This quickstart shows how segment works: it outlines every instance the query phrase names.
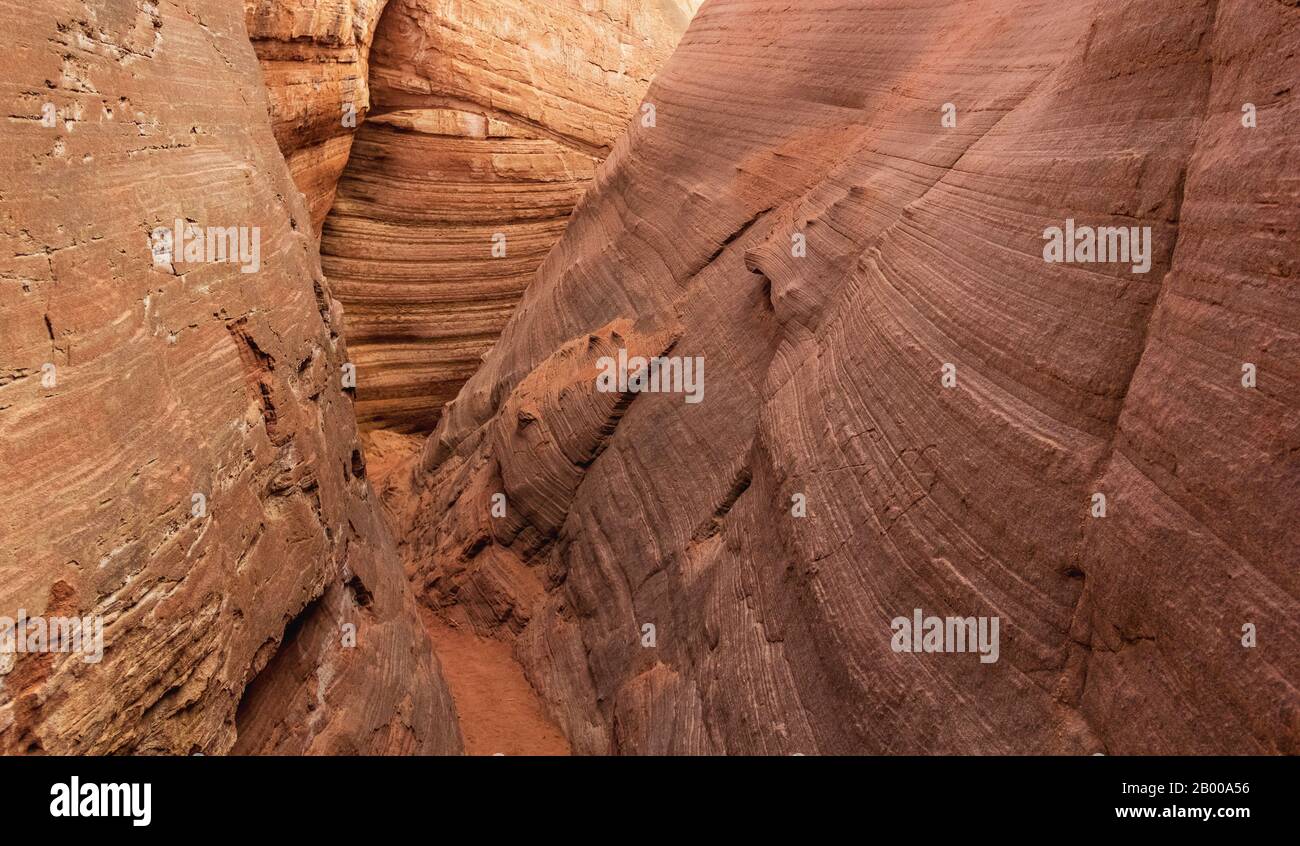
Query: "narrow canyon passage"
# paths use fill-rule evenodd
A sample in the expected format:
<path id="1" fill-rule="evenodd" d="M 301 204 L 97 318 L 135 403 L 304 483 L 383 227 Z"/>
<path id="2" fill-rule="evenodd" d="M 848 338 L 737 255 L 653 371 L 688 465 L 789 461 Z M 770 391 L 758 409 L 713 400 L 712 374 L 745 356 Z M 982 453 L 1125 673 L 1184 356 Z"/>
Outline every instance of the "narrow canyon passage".
<path id="1" fill-rule="evenodd" d="M 345 342 L 356 373 L 354 401 L 368 478 L 381 497 L 397 547 L 406 548 L 413 525 L 394 518 L 414 502 L 403 484 L 388 485 L 389 475 L 410 464 L 447 404 L 479 368 L 550 249 L 563 235 L 572 211 L 633 117 L 651 78 L 679 40 L 700 0 L 632 3 L 612 14 L 576 3 L 526 4 L 528 41 L 516 39 L 509 5 L 487 0 L 433 16 L 415 0 L 390 0 L 382 9 L 357 7 L 353 91 L 362 119 L 330 164 L 328 178 L 299 167 L 301 189 L 329 211 L 312 217 L 320 238 L 321 268 L 342 308 Z M 411 584 L 456 710 L 468 754 L 569 754 L 569 745 L 528 680 L 514 652 L 518 628 L 459 608 L 458 590 Z M 278 137 L 291 161 L 309 160 L 291 148 L 320 134 L 302 132 L 292 95 L 281 93 L 272 110 L 284 118 Z M 288 77 L 281 71 L 286 46 L 274 42 L 260 46 L 274 86 Z M 455 568 L 457 556 L 442 553 L 434 560 L 407 562 L 406 575 Z M 575 49 L 590 62 L 574 64 Z"/>
<path id="2" fill-rule="evenodd" d="M 452 619 L 421 602 L 419 613 L 441 665 L 443 678 L 450 692 L 463 735 L 466 755 L 530 755 L 551 756 L 571 754 L 569 743 L 546 711 L 543 701 L 528 680 L 509 643 L 476 634 L 468 621 Z M 394 472 L 408 472 L 423 443 L 424 437 L 387 430 L 373 430 L 360 436 L 367 456 L 367 473 L 376 491 L 385 497 L 393 511 L 401 511 L 402 485 L 391 483 Z"/>
<path id="3" fill-rule="evenodd" d="M 1300 746 L 1300 241 L 1300 8 L 1291 1 L 1166 0 L 1158 17 L 1138 0 L 910 2 L 875 0 L 49 0 L 36 6 L 0 0 L 13 48 L 0 91 L 8 106 L 0 166 L 0 754 L 259 755 L 1297 755 Z"/>
<path id="4" fill-rule="evenodd" d="M 546 715 L 543 703 L 525 676 L 509 645 L 499 641 L 477 636 L 466 627 L 448 624 L 427 607 L 421 607 L 421 614 L 442 666 L 443 674 L 452 694 L 464 739 L 466 755 L 518 755 L 551 756 L 571 754 L 569 744 L 556 724 Z"/>

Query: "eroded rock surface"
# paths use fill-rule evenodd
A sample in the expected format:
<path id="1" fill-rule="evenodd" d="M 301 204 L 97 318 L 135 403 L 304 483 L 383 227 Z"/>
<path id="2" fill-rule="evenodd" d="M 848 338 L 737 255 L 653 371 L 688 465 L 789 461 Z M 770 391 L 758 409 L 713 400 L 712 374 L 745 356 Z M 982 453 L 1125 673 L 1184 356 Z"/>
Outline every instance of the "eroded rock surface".
<path id="1" fill-rule="evenodd" d="M 38 7 L 6 0 L 0 7 L 10 40 L 0 97 L 7 105 L 0 168 L 0 523 L 0 617 L 101 616 L 105 627 L 102 661 L 87 663 L 79 653 L 21 652 L 5 662 L 0 680 L 0 751 L 25 753 L 298 753 L 453 753 L 462 747 L 451 703 L 369 484 L 340 370 L 346 360 L 339 308 L 321 274 L 308 212 L 276 147 L 242 5 L 234 0 L 196 0 L 187 4 L 53 0 Z M 161 250 L 153 232 L 180 219 L 198 228 L 243 228 L 249 254 L 190 253 L 179 244 Z"/>
<path id="2" fill-rule="evenodd" d="M 245 0 L 247 30 L 260 60 L 270 103 L 273 130 L 296 185 L 306 195 L 313 228 L 317 235 L 331 206 L 339 178 L 347 162 L 354 132 L 369 111 L 368 58 L 371 41 L 387 0 Z"/>
<path id="3" fill-rule="evenodd" d="M 699 0 L 649 0 L 596 4 L 571 0 L 390 0 L 376 36 L 371 59 L 372 118 L 360 129 L 322 237 L 323 265 L 345 307 L 346 332 L 358 371 L 358 413 L 361 426 L 425 432 L 436 424 L 441 407 L 480 365 L 592 177 L 595 168 L 631 120 L 654 71 L 666 60 Z"/>
<path id="4" fill-rule="evenodd" d="M 515 640 L 517 654 L 578 752 L 802 753 L 1300 753 L 1300 519 L 1300 288 L 1300 149 L 1294 81 L 1300 74 L 1300 11 L 1292 4 L 1175 0 L 1153 17 L 1149 3 L 985 0 L 961 4 L 715 0 L 704 7 L 650 91 L 658 126 L 638 127 L 613 152 L 480 372 L 467 383 L 408 472 L 395 471 L 389 502 L 401 521 L 406 563 L 427 601 L 484 633 Z M 978 655 L 894 652 L 892 619 L 924 614 L 1000 618 L 999 660 L 982 664 Z M 1151 227 L 1151 265 L 1046 263 L 1043 231 L 1066 223 Z M 704 397 L 595 390 L 600 357 L 630 354 L 705 357 Z"/>

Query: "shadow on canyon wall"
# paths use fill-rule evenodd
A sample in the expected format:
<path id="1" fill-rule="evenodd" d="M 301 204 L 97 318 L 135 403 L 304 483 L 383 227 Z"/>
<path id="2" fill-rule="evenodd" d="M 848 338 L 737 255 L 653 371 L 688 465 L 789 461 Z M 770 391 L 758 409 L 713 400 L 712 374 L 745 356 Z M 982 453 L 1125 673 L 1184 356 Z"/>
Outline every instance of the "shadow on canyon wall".
<path id="1" fill-rule="evenodd" d="M 1290 3 L 1172 0 L 1168 3 L 975 0 L 966 4 L 648 0 L 592 10 L 578 0 L 348 0 L 323 10 L 308 0 L 16 4 L 0 0 L 14 42 L 0 89 L 8 108 L 0 206 L 0 614 L 103 619 L 104 658 L 21 650 L 0 666 L 0 752 L 523 754 L 688 753 L 1299 753 L 1300 353 L 1300 161 L 1294 81 L 1300 74 L 1300 9 Z M 980 649 L 927 632 L 928 620 L 979 620 Z"/>

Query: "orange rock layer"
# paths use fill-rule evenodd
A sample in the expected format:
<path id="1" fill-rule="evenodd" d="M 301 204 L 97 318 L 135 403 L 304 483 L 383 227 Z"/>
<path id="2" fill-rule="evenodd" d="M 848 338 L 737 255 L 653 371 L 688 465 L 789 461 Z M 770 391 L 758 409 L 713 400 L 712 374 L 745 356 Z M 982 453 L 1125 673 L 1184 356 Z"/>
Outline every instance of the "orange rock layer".
<path id="1" fill-rule="evenodd" d="M 442 406 L 476 370 L 505 325 L 533 273 L 563 231 L 567 218 L 594 173 L 595 161 L 587 155 L 479 115 L 451 110 L 423 110 L 388 114 L 368 121 L 358 134 L 352 157 L 322 238 L 323 264 L 336 294 L 345 304 L 345 323 L 350 352 L 358 367 L 358 415 L 361 426 L 415 431 L 428 428 Z"/>
<path id="2" fill-rule="evenodd" d="M 883 4 L 861 0 L 711 0 L 647 94 L 659 119 L 618 144 L 485 363 L 449 406 L 418 462 L 392 478 L 406 561 L 426 599 L 508 639 L 579 753 L 1300 753 L 1300 520 L 1300 299 L 1300 191 L 1295 80 L 1300 73 L 1300 11 L 1292 4 L 1173 0 L 1164 4 L 1030 0 Z M 1150 268 L 1044 261 L 1044 231 L 1079 224 L 1150 227 Z M 704 401 L 689 404 L 681 394 L 596 390 L 600 359 L 619 354 L 704 357 Z M 894 650 L 894 619 L 925 615 L 999 618 L 999 658 Z"/>
<path id="3" fill-rule="evenodd" d="M 391 0 L 374 40 L 371 81 L 376 115 L 360 130 L 322 238 L 323 264 L 345 306 L 346 332 L 358 370 L 358 414 L 362 427 L 417 431 L 432 429 L 444 404 L 473 372 L 496 338 L 603 158 L 630 121 L 652 74 L 668 56 L 698 3 L 694 0 L 635 1 L 597 9 L 576 0 L 475 0 L 453 3 L 436 0 Z"/>
<path id="4" fill-rule="evenodd" d="M 287 161 L 294 182 L 307 198 L 313 230 L 318 234 L 331 205 L 337 182 L 347 162 L 354 132 L 369 111 L 368 56 L 371 41 L 387 0 L 245 0 L 247 30 L 261 63 L 276 140 Z"/>
<path id="5" fill-rule="evenodd" d="M 0 1 L 10 45 L 0 96 L 9 105 L 0 156 L 0 464 L 0 618 L 99 618 L 103 653 L 20 649 L 0 657 L 0 753 L 455 753 L 463 747 L 452 704 L 369 483 L 341 373 L 347 357 L 338 305 L 320 271 L 309 214 L 277 149 L 240 3 L 200 0 L 186 4 L 47 2 L 39 5 Z M 242 229 L 247 255 L 181 248 L 161 249 L 155 229 Z"/>

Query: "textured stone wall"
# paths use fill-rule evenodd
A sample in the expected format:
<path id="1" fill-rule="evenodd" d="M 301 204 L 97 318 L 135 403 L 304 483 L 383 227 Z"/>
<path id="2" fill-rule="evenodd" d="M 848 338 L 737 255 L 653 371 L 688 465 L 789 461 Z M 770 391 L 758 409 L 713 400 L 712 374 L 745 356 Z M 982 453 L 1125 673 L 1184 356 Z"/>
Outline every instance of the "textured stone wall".
<path id="1" fill-rule="evenodd" d="M 317 235 L 331 206 L 339 178 L 347 162 L 354 133 L 370 109 L 368 58 L 371 41 L 387 0 L 245 0 L 247 28 L 262 67 L 276 140 L 288 164 L 293 180 L 306 197 L 313 229 Z"/>
<path id="2" fill-rule="evenodd" d="M 595 167 L 625 130 L 654 71 L 667 59 L 698 0 L 642 0 L 597 4 L 568 0 L 390 0 L 372 49 L 371 85 L 376 116 L 361 128 L 322 237 L 323 266 L 345 306 L 346 332 L 358 369 L 358 413 L 361 426 L 416 431 L 432 429 L 444 404 L 481 363 L 593 176 Z"/>
<path id="3" fill-rule="evenodd" d="M 22 650 L 0 660 L 0 753 L 458 752 L 462 744 L 450 701 L 369 483 L 341 373 L 347 358 L 339 307 L 320 271 L 309 214 L 276 147 L 258 66 L 237 0 L 196 0 L 183 6 L 142 1 L 6 3 L 0 9 L 10 39 L 0 97 L 7 106 L 0 166 L 0 515 L 0 618 L 100 618 L 104 647 L 98 663 L 79 653 Z M 197 252 L 155 234 L 179 220 L 184 232 L 243 231 L 246 254 L 222 254 L 202 236 Z"/>
<path id="4" fill-rule="evenodd" d="M 658 118 L 617 145 L 481 370 L 460 391 L 410 472 L 394 472 L 388 501 L 401 522 L 406 562 L 427 602 L 516 644 L 516 652 L 579 752 L 802 753 L 1300 753 L 1300 605 L 1295 562 L 1300 551 L 1300 313 L 1295 292 L 1300 253 L 1297 117 L 1300 12 L 1292 3 L 1185 1 L 1163 3 L 982 0 L 973 3 L 711 0 L 646 95 Z M 689 404 L 681 394 L 596 390 L 603 356 L 704 357 L 704 401 Z M 1150 228 L 1150 266 L 1044 261 L 1045 230 L 1077 224 Z M 999 657 L 895 650 L 893 620 L 923 615 L 999 618 Z"/>

